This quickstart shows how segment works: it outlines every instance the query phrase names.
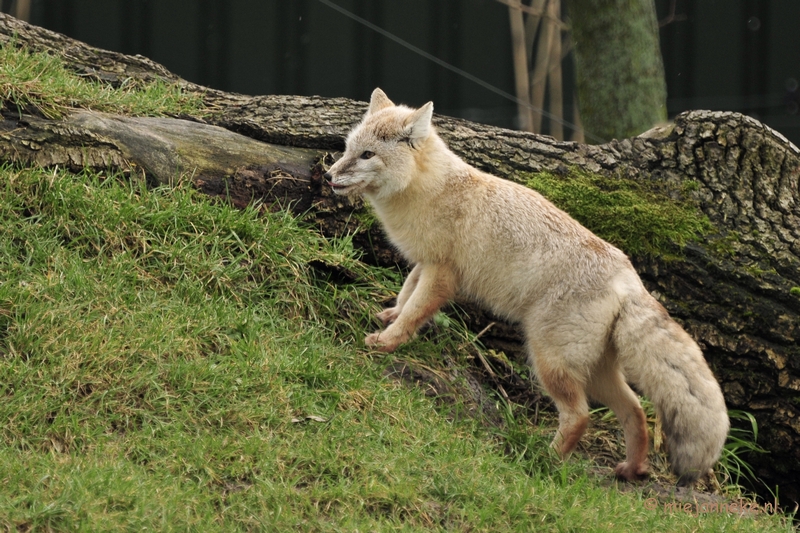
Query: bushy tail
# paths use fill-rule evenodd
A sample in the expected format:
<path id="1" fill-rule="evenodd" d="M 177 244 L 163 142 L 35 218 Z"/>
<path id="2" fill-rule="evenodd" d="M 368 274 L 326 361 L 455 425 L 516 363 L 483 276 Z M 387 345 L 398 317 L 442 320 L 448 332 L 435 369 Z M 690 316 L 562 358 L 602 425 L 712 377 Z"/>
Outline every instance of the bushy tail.
<path id="1" fill-rule="evenodd" d="M 665 432 L 670 460 L 673 470 L 679 477 L 678 485 L 688 485 L 707 472 L 719 458 L 729 430 L 729 421 L 723 396 L 719 385 L 707 364 L 699 347 L 685 331 L 671 319 L 665 309 L 645 291 L 624 302 L 614 330 L 614 339 L 620 363 L 628 379 L 653 401 Z"/>

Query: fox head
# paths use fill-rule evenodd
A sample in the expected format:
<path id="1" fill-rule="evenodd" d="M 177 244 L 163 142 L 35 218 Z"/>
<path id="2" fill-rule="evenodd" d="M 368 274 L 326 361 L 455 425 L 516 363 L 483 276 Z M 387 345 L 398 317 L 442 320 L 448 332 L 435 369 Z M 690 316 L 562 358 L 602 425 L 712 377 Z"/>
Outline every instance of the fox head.
<path id="1" fill-rule="evenodd" d="M 415 110 L 402 105 L 396 105 L 377 87 L 372 93 L 368 110 L 361 122 L 347 136 L 345 153 L 324 175 L 335 194 L 359 194 L 375 199 L 389 196 L 406 188 L 414 175 L 420 150 L 433 132 L 431 123 L 433 108 L 432 101 Z"/>

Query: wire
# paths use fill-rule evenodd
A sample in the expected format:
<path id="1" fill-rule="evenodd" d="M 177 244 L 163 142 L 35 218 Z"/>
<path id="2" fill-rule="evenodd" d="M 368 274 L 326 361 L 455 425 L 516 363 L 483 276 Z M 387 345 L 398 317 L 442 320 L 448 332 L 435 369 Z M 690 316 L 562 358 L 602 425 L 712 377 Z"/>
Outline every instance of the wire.
<path id="1" fill-rule="evenodd" d="M 413 52 L 429 60 L 446 69 L 451 71 L 476 84 L 517 104 L 536 111 L 551 120 L 559 123 L 576 131 L 580 129 L 577 125 L 569 122 L 543 109 L 533 106 L 528 102 L 517 97 L 429 53 L 348 10 L 328 0 L 318 0 L 323 4 L 364 26 L 378 33 Z M 584 130 L 584 136 L 598 142 L 604 142 L 604 140 Z"/>

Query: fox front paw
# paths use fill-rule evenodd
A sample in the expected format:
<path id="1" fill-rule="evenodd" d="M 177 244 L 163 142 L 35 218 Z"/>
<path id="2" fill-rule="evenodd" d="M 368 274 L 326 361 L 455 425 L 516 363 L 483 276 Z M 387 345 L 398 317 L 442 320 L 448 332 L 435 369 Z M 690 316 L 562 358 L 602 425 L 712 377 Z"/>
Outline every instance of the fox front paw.
<path id="1" fill-rule="evenodd" d="M 380 332 L 376 332 L 369 335 L 365 338 L 365 342 L 366 346 L 373 348 L 386 353 L 392 352 L 402 343 L 403 339 L 393 336 L 385 331 Z"/>
<path id="2" fill-rule="evenodd" d="M 383 325 L 386 326 L 395 321 L 399 314 L 396 307 L 388 308 L 381 312 L 376 315 Z"/>
<path id="3" fill-rule="evenodd" d="M 620 462 L 615 469 L 615 474 L 619 479 L 623 479 L 629 482 L 639 481 L 645 479 L 649 476 L 648 470 L 646 464 L 630 464 L 627 462 Z"/>

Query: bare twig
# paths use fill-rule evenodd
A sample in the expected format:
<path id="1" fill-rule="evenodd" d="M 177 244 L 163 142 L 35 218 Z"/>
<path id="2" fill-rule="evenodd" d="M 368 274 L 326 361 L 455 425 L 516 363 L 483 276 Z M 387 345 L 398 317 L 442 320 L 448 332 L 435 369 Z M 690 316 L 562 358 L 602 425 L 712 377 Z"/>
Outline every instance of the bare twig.
<path id="1" fill-rule="evenodd" d="M 475 352 L 480 360 L 486 371 L 496 384 L 501 394 L 506 401 L 511 401 L 500 380 L 484 356 L 481 350 L 476 347 Z M 492 327 L 497 323 L 491 322 L 479 332 L 473 340 L 473 344 L 476 341 Z"/>
<path id="2" fill-rule="evenodd" d="M 504 389 L 499 379 L 483 355 L 480 350 L 475 350 L 484 367 L 488 373 L 495 382 L 501 394 L 506 401 L 511 401 L 508 395 Z"/>
<path id="3" fill-rule="evenodd" d="M 578 96 L 575 92 L 573 100 L 573 116 L 572 121 L 575 126 L 572 136 L 571 140 L 581 144 L 585 143 L 585 136 L 580 117 Z"/>
<path id="4" fill-rule="evenodd" d="M 531 14 L 529 13 L 525 21 L 526 50 L 530 52 L 533 50 L 533 46 L 539 29 L 541 19 L 541 15 Z M 546 6 L 546 0 L 531 0 L 531 8 L 543 14 Z"/>
<path id="5" fill-rule="evenodd" d="M 540 17 L 551 18 L 552 16 L 546 13 L 545 14 L 544 3 L 538 0 L 534 0 L 533 5 L 529 6 L 522 4 L 520 0 L 495 0 L 500 3 L 519 10 L 531 16 Z M 557 16 L 552 21 L 564 30 L 568 30 L 569 26 L 565 23 Z"/>
<path id="6" fill-rule="evenodd" d="M 676 14 L 676 10 L 677 0 L 671 0 L 670 6 L 670 10 L 669 14 L 658 22 L 659 27 L 663 27 L 673 22 L 687 20 L 687 14 Z"/>
<path id="7" fill-rule="evenodd" d="M 547 73 L 549 69 L 550 48 L 552 43 L 552 34 L 559 31 L 553 23 L 549 17 L 542 20 L 542 27 L 537 37 L 538 42 L 534 68 L 530 78 L 531 105 L 537 110 L 542 109 L 544 105 L 546 72 Z M 533 113 L 533 132 L 541 132 L 542 118 L 542 113 L 535 111 Z M 553 0 L 548 3 L 548 13 L 552 13 L 550 6 Z"/>
<path id="8" fill-rule="evenodd" d="M 487 326 L 482 329 L 476 336 L 474 340 L 478 340 L 482 336 L 492 327 L 497 324 L 495 323 L 497 322 L 490 322 Z"/>
<path id="9" fill-rule="evenodd" d="M 518 100 L 518 112 L 519 128 L 524 131 L 533 131 L 532 127 L 533 113 L 532 109 L 525 103 L 529 101 L 529 88 L 528 53 L 526 49 L 524 23 L 520 0 L 511 0 L 509 4 L 509 13 L 512 41 L 512 48 L 515 79 L 515 87 Z"/>
<path id="10" fill-rule="evenodd" d="M 561 31 L 556 30 L 552 32 L 552 38 L 549 62 L 552 68 L 549 71 L 548 79 L 549 95 L 549 110 L 552 116 L 549 122 L 550 128 L 549 134 L 557 140 L 564 140 L 563 121 L 563 87 L 561 62 L 562 58 L 562 38 Z M 560 0 L 551 0 L 548 11 L 556 15 L 560 14 Z"/>
<path id="11" fill-rule="evenodd" d="M 12 4 L 10 12 L 15 18 L 28 22 L 30 21 L 31 4 L 31 0 L 15 0 Z"/>

